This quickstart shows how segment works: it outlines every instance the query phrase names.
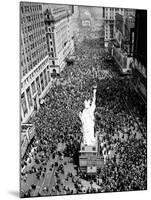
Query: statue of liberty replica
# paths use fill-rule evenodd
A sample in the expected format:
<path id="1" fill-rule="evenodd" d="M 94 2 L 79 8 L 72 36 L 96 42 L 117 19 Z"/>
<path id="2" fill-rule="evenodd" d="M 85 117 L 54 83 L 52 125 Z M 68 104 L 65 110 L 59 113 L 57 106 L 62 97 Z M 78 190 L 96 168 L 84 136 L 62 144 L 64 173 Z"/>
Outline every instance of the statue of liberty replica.
<path id="1" fill-rule="evenodd" d="M 84 105 L 85 103 L 85 107 L 83 111 L 81 112 L 80 112 L 79 116 L 82 122 L 82 123 L 83 140 L 84 144 L 91 145 L 95 143 L 96 141 L 96 139 L 94 135 L 94 127 L 95 123 L 94 112 L 96 107 L 95 103 L 96 99 L 96 87 L 94 87 L 93 92 L 93 97 L 92 102 L 89 100 L 85 100 Z"/>

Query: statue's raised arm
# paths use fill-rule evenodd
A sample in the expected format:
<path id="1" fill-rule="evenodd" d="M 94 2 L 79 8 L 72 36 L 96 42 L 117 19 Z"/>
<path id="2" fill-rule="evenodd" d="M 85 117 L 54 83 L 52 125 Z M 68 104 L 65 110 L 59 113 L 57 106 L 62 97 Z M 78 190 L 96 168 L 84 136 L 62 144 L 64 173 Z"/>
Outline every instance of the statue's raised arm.
<path id="1" fill-rule="evenodd" d="M 96 87 L 93 91 L 93 98 L 91 107 L 94 111 L 95 110 L 95 106 L 96 96 Z"/>

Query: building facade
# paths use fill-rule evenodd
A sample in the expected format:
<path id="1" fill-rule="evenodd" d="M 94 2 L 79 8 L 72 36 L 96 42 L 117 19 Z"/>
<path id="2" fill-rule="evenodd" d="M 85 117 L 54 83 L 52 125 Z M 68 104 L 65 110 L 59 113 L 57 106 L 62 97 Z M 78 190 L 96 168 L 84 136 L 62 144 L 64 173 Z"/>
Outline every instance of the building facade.
<path id="1" fill-rule="evenodd" d="M 39 108 L 39 100 L 45 95 L 49 88 L 50 84 L 50 65 L 53 65 L 49 59 L 46 40 L 46 36 L 44 22 L 44 17 L 42 4 L 26 2 L 20 2 L 20 25 L 21 23 L 20 30 L 20 59 L 21 91 L 21 122 L 26 123 L 30 117 L 34 111 L 34 110 Z"/>
<path id="2" fill-rule="evenodd" d="M 134 45 L 133 62 L 134 60 L 133 69 L 133 76 L 132 83 L 134 87 L 137 92 L 142 98 L 146 103 L 147 99 L 147 11 L 145 10 L 137 10 L 136 13 L 135 34 L 134 32 Z"/>
<path id="3" fill-rule="evenodd" d="M 88 175 L 92 175 L 92 174 L 96 175 L 97 173 L 98 168 L 99 168 L 104 165 L 103 157 L 100 156 L 98 152 L 98 146 L 97 141 L 95 144 L 91 145 L 87 145 L 83 143 L 81 145 L 79 160 L 79 167 L 80 171 L 87 173 Z"/>
<path id="4" fill-rule="evenodd" d="M 118 15 L 118 14 L 122 16 L 126 17 L 130 15 L 135 15 L 135 10 L 133 9 L 116 8 L 103 8 L 103 12 L 104 24 L 104 28 L 105 32 L 104 37 L 105 43 L 104 43 L 106 48 L 107 46 L 108 48 L 108 42 L 112 39 L 114 39 L 116 30 L 116 15 Z"/>
<path id="5" fill-rule="evenodd" d="M 115 38 L 119 44 L 120 48 L 124 49 L 128 54 L 132 56 L 132 52 L 134 47 L 131 46 L 134 45 L 134 36 L 135 20 L 135 13 L 133 10 L 133 15 L 127 15 L 127 12 L 125 12 L 124 16 L 120 14 L 116 14 L 115 19 Z"/>
<path id="6" fill-rule="evenodd" d="M 106 48 L 107 46 L 108 48 L 108 42 L 112 39 L 114 38 L 115 26 L 115 19 L 116 13 L 123 15 L 124 15 L 124 9 L 122 8 L 103 8 L 103 12 L 104 24 L 105 35 L 104 36 L 105 43 L 104 43 Z"/>
<path id="7" fill-rule="evenodd" d="M 127 17 L 125 21 L 125 42 L 124 46 L 125 52 L 126 50 L 129 56 L 133 56 L 134 48 L 134 38 L 135 22 L 135 15 L 131 15 L 127 16 Z"/>
<path id="8" fill-rule="evenodd" d="M 129 9 L 124 9 L 124 11 L 122 14 L 116 13 L 115 16 L 115 21 L 114 23 L 115 27 L 114 34 L 114 38 L 109 40 L 108 45 L 109 50 L 110 48 L 110 53 L 111 53 L 115 60 L 118 64 L 122 73 L 131 73 L 131 65 L 133 61 L 132 56 L 133 58 L 134 42 L 134 36 L 135 18 L 135 10 L 132 9 L 132 11 L 128 13 Z M 128 14 L 131 13 L 131 15 Z"/>
<path id="9" fill-rule="evenodd" d="M 20 140 L 21 144 L 21 158 L 23 158 L 25 154 L 28 147 L 34 138 L 35 134 L 35 127 L 31 124 L 22 124 L 21 129 L 21 142 Z"/>
<path id="10" fill-rule="evenodd" d="M 45 20 L 45 24 L 46 36 L 47 44 L 48 48 L 49 58 L 52 62 L 53 65 L 51 70 L 52 70 L 56 67 L 54 66 L 59 66 L 59 71 L 62 71 L 66 63 L 65 60 L 66 57 L 74 52 L 74 40 L 72 28 L 72 18 L 73 8 L 70 6 L 58 5 L 60 6 L 52 6 L 52 4 L 50 8 L 50 6 L 45 6 L 45 12 L 44 10 Z"/>
<path id="11" fill-rule="evenodd" d="M 93 143 L 89 145 L 83 142 L 82 141 L 79 153 L 79 168 L 81 172 L 84 172 L 88 174 L 86 175 L 96 175 L 98 170 L 104 166 L 104 160 L 103 155 L 100 154 L 100 142 L 98 136 L 96 136 L 96 141 Z"/>
<path id="12" fill-rule="evenodd" d="M 74 39 L 72 29 L 72 14 L 74 10 L 72 6 L 56 5 L 51 5 L 39 3 L 25 2 L 20 2 L 20 20 L 21 24 L 20 31 L 20 57 L 21 79 L 21 122 L 26 123 L 35 110 L 39 109 L 40 105 L 40 101 L 45 95 L 48 91 L 54 79 L 50 77 L 54 71 L 58 75 L 63 69 L 66 63 L 65 58 L 69 55 L 73 53 L 74 49 Z"/>

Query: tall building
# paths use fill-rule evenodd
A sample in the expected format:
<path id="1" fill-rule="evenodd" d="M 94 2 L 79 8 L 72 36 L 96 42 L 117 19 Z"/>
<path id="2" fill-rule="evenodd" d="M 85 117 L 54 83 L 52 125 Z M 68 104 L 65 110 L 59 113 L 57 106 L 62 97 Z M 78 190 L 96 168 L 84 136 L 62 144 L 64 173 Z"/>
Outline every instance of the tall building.
<path id="1" fill-rule="evenodd" d="M 135 89 L 138 93 L 143 99 L 145 102 L 147 98 L 147 11 L 145 10 L 136 10 L 136 20 L 135 24 L 134 41 L 134 56 L 133 54 L 134 59 L 133 78 L 132 82 Z"/>
<path id="2" fill-rule="evenodd" d="M 125 14 L 123 15 L 128 16 L 135 16 L 135 9 L 133 9 L 125 8 L 124 10 Z"/>
<path id="3" fill-rule="evenodd" d="M 116 30 L 115 23 L 116 25 L 116 15 L 118 15 L 118 14 L 125 17 L 130 15 L 134 15 L 135 14 L 135 10 L 133 9 L 116 8 L 105 8 L 104 6 L 103 11 L 104 25 L 105 33 L 104 37 L 105 41 L 105 47 L 108 47 L 108 41 L 109 43 L 110 39 L 113 39 L 114 38 L 114 34 Z"/>
<path id="4" fill-rule="evenodd" d="M 48 52 L 47 48 L 45 28 L 44 24 L 43 5 L 38 3 L 22 2 L 20 4 L 20 20 L 21 24 L 20 31 L 20 58 L 21 80 L 21 122 L 26 123 L 30 117 L 34 111 L 34 110 L 39 108 L 39 101 L 45 94 L 48 90 L 50 85 L 50 74 L 49 69 L 52 64 L 49 60 Z"/>
<path id="5" fill-rule="evenodd" d="M 115 38 L 114 37 L 115 27 L 115 19 L 116 13 L 123 15 L 124 15 L 124 9 L 122 8 L 103 8 L 104 25 L 105 34 L 104 38 L 105 42 L 104 45 L 105 43 L 105 47 L 108 47 L 108 43 L 110 40 L 111 39 Z"/>
<path id="6" fill-rule="evenodd" d="M 68 55 L 72 54 L 74 50 L 74 40 L 72 28 L 72 14 L 74 10 L 73 10 L 72 6 L 58 5 L 45 5 L 44 9 L 45 23 L 46 37 L 48 49 L 49 58 L 52 62 L 53 66 L 52 65 L 52 70 L 57 66 L 56 70 L 62 71 L 65 65 L 66 64 L 65 59 Z"/>
<path id="7" fill-rule="evenodd" d="M 133 49 L 132 45 L 134 45 L 133 41 L 132 34 L 134 34 L 135 21 L 135 12 L 133 12 L 133 15 L 127 15 L 127 12 L 125 12 L 124 16 L 120 14 L 116 14 L 115 19 L 115 32 L 114 36 L 118 43 L 120 47 L 121 48 L 127 52 L 128 56 L 132 56 L 132 53 Z"/>
<path id="8" fill-rule="evenodd" d="M 118 11 L 123 11 L 121 13 L 117 12 L 114 13 L 114 29 L 113 38 L 111 38 L 108 40 L 108 44 L 107 44 L 109 51 L 119 66 L 122 73 L 131 73 L 131 66 L 133 61 L 132 54 L 134 47 L 134 36 L 135 16 L 135 10 L 133 10 L 133 8 L 131 12 L 128 11 L 131 9 L 124 9 Z"/>
<path id="9" fill-rule="evenodd" d="M 125 32 L 124 34 L 125 44 L 124 48 L 127 52 L 129 56 L 133 56 L 134 48 L 134 38 L 135 22 L 135 15 L 128 15 L 125 20 Z"/>

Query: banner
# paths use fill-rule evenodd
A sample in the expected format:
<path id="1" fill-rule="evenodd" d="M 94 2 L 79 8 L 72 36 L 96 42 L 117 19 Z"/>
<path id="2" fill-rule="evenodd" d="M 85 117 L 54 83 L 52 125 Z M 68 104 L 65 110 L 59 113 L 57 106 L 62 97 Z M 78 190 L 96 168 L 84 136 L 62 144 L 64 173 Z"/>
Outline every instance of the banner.
<path id="1" fill-rule="evenodd" d="M 97 170 L 96 166 L 90 166 L 92 167 L 87 167 L 87 173 L 96 173 L 97 171 Z"/>

